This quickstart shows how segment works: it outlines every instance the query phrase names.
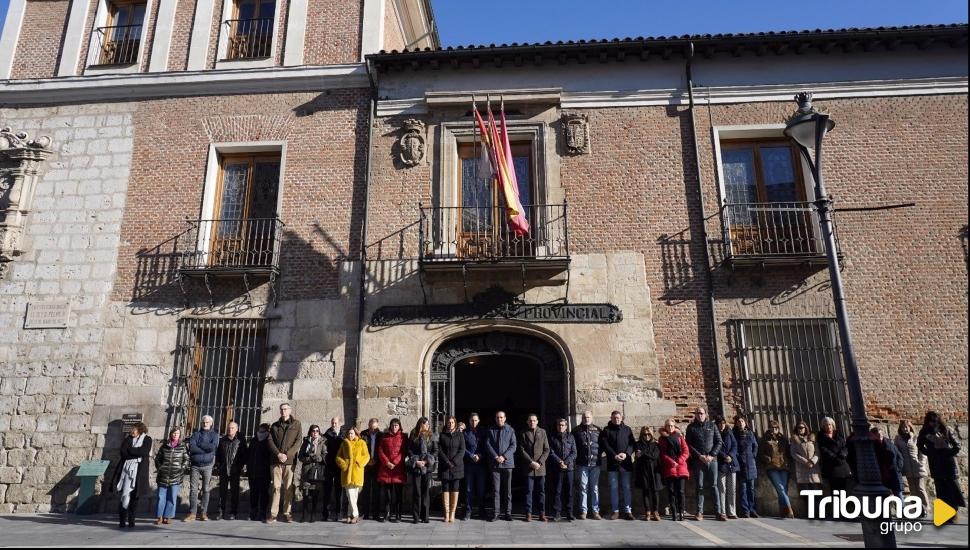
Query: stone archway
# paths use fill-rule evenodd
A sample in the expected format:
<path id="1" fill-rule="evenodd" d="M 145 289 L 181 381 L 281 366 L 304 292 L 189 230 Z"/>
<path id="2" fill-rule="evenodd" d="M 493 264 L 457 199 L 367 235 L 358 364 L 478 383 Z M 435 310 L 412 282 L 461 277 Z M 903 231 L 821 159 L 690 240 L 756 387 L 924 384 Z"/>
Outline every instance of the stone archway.
<path id="1" fill-rule="evenodd" d="M 432 356 L 430 371 L 429 419 L 436 430 L 442 425 L 446 416 L 469 408 L 456 401 L 456 391 L 458 396 L 469 394 L 467 385 L 489 380 L 487 385 L 475 388 L 476 397 L 494 398 L 492 402 L 501 403 L 513 395 L 517 396 L 515 406 L 539 414 L 541 424 L 546 427 L 558 417 L 567 417 L 571 409 L 573 393 L 563 357 L 553 345 L 539 337 L 526 334 L 495 330 L 456 337 L 441 344 Z M 472 367 L 491 370 L 497 374 L 494 380 L 476 373 L 470 377 Z M 533 401 L 520 399 L 523 395 L 535 397 Z M 483 424 L 491 424 L 490 418 L 482 417 Z M 485 404 L 482 413 L 491 409 Z M 517 429 L 524 427 L 512 424 Z"/>

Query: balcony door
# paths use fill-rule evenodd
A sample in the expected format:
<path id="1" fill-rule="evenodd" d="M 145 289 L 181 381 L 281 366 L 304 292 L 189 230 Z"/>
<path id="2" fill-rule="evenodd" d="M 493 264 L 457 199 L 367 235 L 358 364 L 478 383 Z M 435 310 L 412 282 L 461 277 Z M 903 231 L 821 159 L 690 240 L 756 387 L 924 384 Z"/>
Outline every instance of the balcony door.
<path id="1" fill-rule="evenodd" d="M 216 192 L 215 217 L 212 221 L 210 263 L 222 267 L 272 266 L 276 234 L 277 201 L 280 171 L 280 158 L 277 153 L 267 155 L 223 156 L 221 160 L 220 175 Z"/>
<path id="2" fill-rule="evenodd" d="M 227 58 L 235 59 L 269 57 L 272 53 L 272 41 L 274 30 L 276 0 L 237 0 L 235 4 L 234 18 L 229 22 L 229 48 Z"/>
<path id="3" fill-rule="evenodd" d="M 457 255 L 466 259 L 482 259 L 508 257 L 534 257 L 534 238 L 516 236 L 509 228 L 505 208 L 506 204 L 502 193 L 481 168 L 481 145 L 461 144 L 459 148 L 460 170 L 460 182 L 457 213 L 453 220 L 446 221 L 446 225 L 455 224 Z M 531 142 L 512 143 L 513 166 L 518 184 L 519 199 L 525 210 L 525 217 L 533 222 L 535 187 Z"/>
<path id="4" fill-rule="evenodd" d="M 796 150 L 788 141 L 734 141 L 722 143 L 722 165 L 724 177 L 726 217 L 731 241 L 732 255 L 754 255 L 759 256 L 808 254 L 817 252 L 817 238 L 811 204 L 807 202 Z"/>
<path id="5" fill-rule="evenodd" d="M 103 43 L 99 64 L 106 65 L 137 63 L 146 9 L 146 3 L 142 0 L 126 1 L 125 0 L 109 2 L 108 24 L 103 30 Z"/>

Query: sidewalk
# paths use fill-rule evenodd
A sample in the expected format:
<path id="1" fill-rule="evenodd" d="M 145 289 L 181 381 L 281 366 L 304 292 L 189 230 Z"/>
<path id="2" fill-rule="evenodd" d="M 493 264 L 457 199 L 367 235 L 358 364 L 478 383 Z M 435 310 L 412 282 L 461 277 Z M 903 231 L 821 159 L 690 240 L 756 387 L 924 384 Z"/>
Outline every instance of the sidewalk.
<path id="1" fill-rule="evenodd" d="M 862 547 L 861 527 L 852 523 L 764 518 L 755 520 L 662 522 L 590 520 L 565 523 L 484 522 L 476 520 L 446 524 L 435 518 L 430 524 L 362 522 L 356 525 L 317 522 L 313 524 L 271 524 L 239 520 L 186 523 L 176 520 L 172 525 L 155 527 L 150 519 L 140 519 L 134 530 L 119 530 L 114 515 L 78 516 L 71 514 L 14 514 L 0 516 L 0 546 L 153 546 L 158 547 L 233 546 L 360 546 L 383 547 L 418 546 L 548 546 L 552 547 L 617 546 L 840 547 Z M 968 531 L 966 520 L 961 518 L 961 524 L 937 528 L 930 522 L 923 524 L 922 532 L 896 536 L 900 547 L 967 547 Z"/>

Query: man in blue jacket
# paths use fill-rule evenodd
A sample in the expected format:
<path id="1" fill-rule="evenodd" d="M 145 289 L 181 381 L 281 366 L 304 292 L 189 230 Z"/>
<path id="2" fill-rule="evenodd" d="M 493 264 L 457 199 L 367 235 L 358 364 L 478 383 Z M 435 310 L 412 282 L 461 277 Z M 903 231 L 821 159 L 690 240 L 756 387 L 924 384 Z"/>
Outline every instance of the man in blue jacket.
<path id="1" fill-rule="evenodd" d="M 492 474 L 492 485 L 494 497 L 494 512 L 488 521 L 494 521 L 500 513 L 500 502 L 504 511 L 503 518 L 507 521 L 511 521 L 512 498 L 511 491 L 511 480 L 514 467 L 514 455 L 517 449 L 516 435 L 512 427 L 506 424 L 506 415 L 504 411 L 497 411 L 495 418 L 496 425 L 490 429 L 486 441 L 486 449 L 489 464 Z"/>
<path id="2" fill-rule="evenodd" d="M 486 446 L 484 440 L 485 436 L 484 429 L 479 427 L 480 421 L 479 415 L 473 412 L 469 415 L 468 424 L 463 434 L 465 441 L 464 471 L 466 488 L 466 505 L 464 519 L 469 521 L 472 517 L 472 511 L 474 507 L 478 507 L 480 518 L 485 519 L 485 505 L 484 500 L 485 488 L 486 462 L 484 454 Z"/>
<path id="3" fill-rule="evenodd" d="M 210 493 L 210 483 L 219 442 L 219 435 L 213 428 L 213 417 L 206 415 L 202 418 L 202 428 L 191 435 L 189 442 L 189 450 L 191 467 L 190 486 L 190 506 L 189 513 L 185 516 L 184 521 L 189 522 L 196 520 L 197 513 L 202 521 L 208 521 L 207 511 Z M 202 497 L 200 502 L 199 495 L 200 488 L 202 492 Z"/>

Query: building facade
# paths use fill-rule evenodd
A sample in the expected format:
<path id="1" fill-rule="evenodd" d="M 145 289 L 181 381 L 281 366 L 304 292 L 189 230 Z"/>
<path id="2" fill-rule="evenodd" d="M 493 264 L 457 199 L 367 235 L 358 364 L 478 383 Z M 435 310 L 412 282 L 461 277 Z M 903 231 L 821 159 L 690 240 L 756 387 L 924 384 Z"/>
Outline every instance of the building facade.
<path id="1" fill-rule="evenodd" d="M 546 423 L 590 410 L 602 421 L 616 408 L 635 426 L 685 418 L 699 404 L 717 413 L 750 415 L 760 429 L 769 418 L 816 423 L 825 415 L 846 421 L 848 409 L 827 270 L 807 167 L 782 132 L 795 92 L 809 91 L 838 124 L 826 141 L 827 186 L 835 198 L 840 257 L 870 418 L 880 421 L 917 420 L 932 407 L 965 430 L 967 416 L 967 27 L 961 26 L 644 39 L 441 49 L 428 3 L 415 0 L 142 2 L 14 0 L 0 43 L 0 147 L 5 186 L 0 289 L 0 511 L 70 510 L 77 504 L 75 469 L 82 460 L 115 458 L 125 420 L 139 414 L 157 440 L 172 426 L 194 427 L 208 413 L 220 427 L 235 419 L 247 435 L 288 401 L 301 421 L 400 417 L 407 426 L 426 415 L 437 425 L 449 414 L 508 412 L 514 425 L 532 411 Z M 523 237 L 508 231 L 501 199 L 481 174 L 481 141 L 470 113 L 490 102 L 497 116 L 504 102 L 519 190 L 531 228 Z"/>

